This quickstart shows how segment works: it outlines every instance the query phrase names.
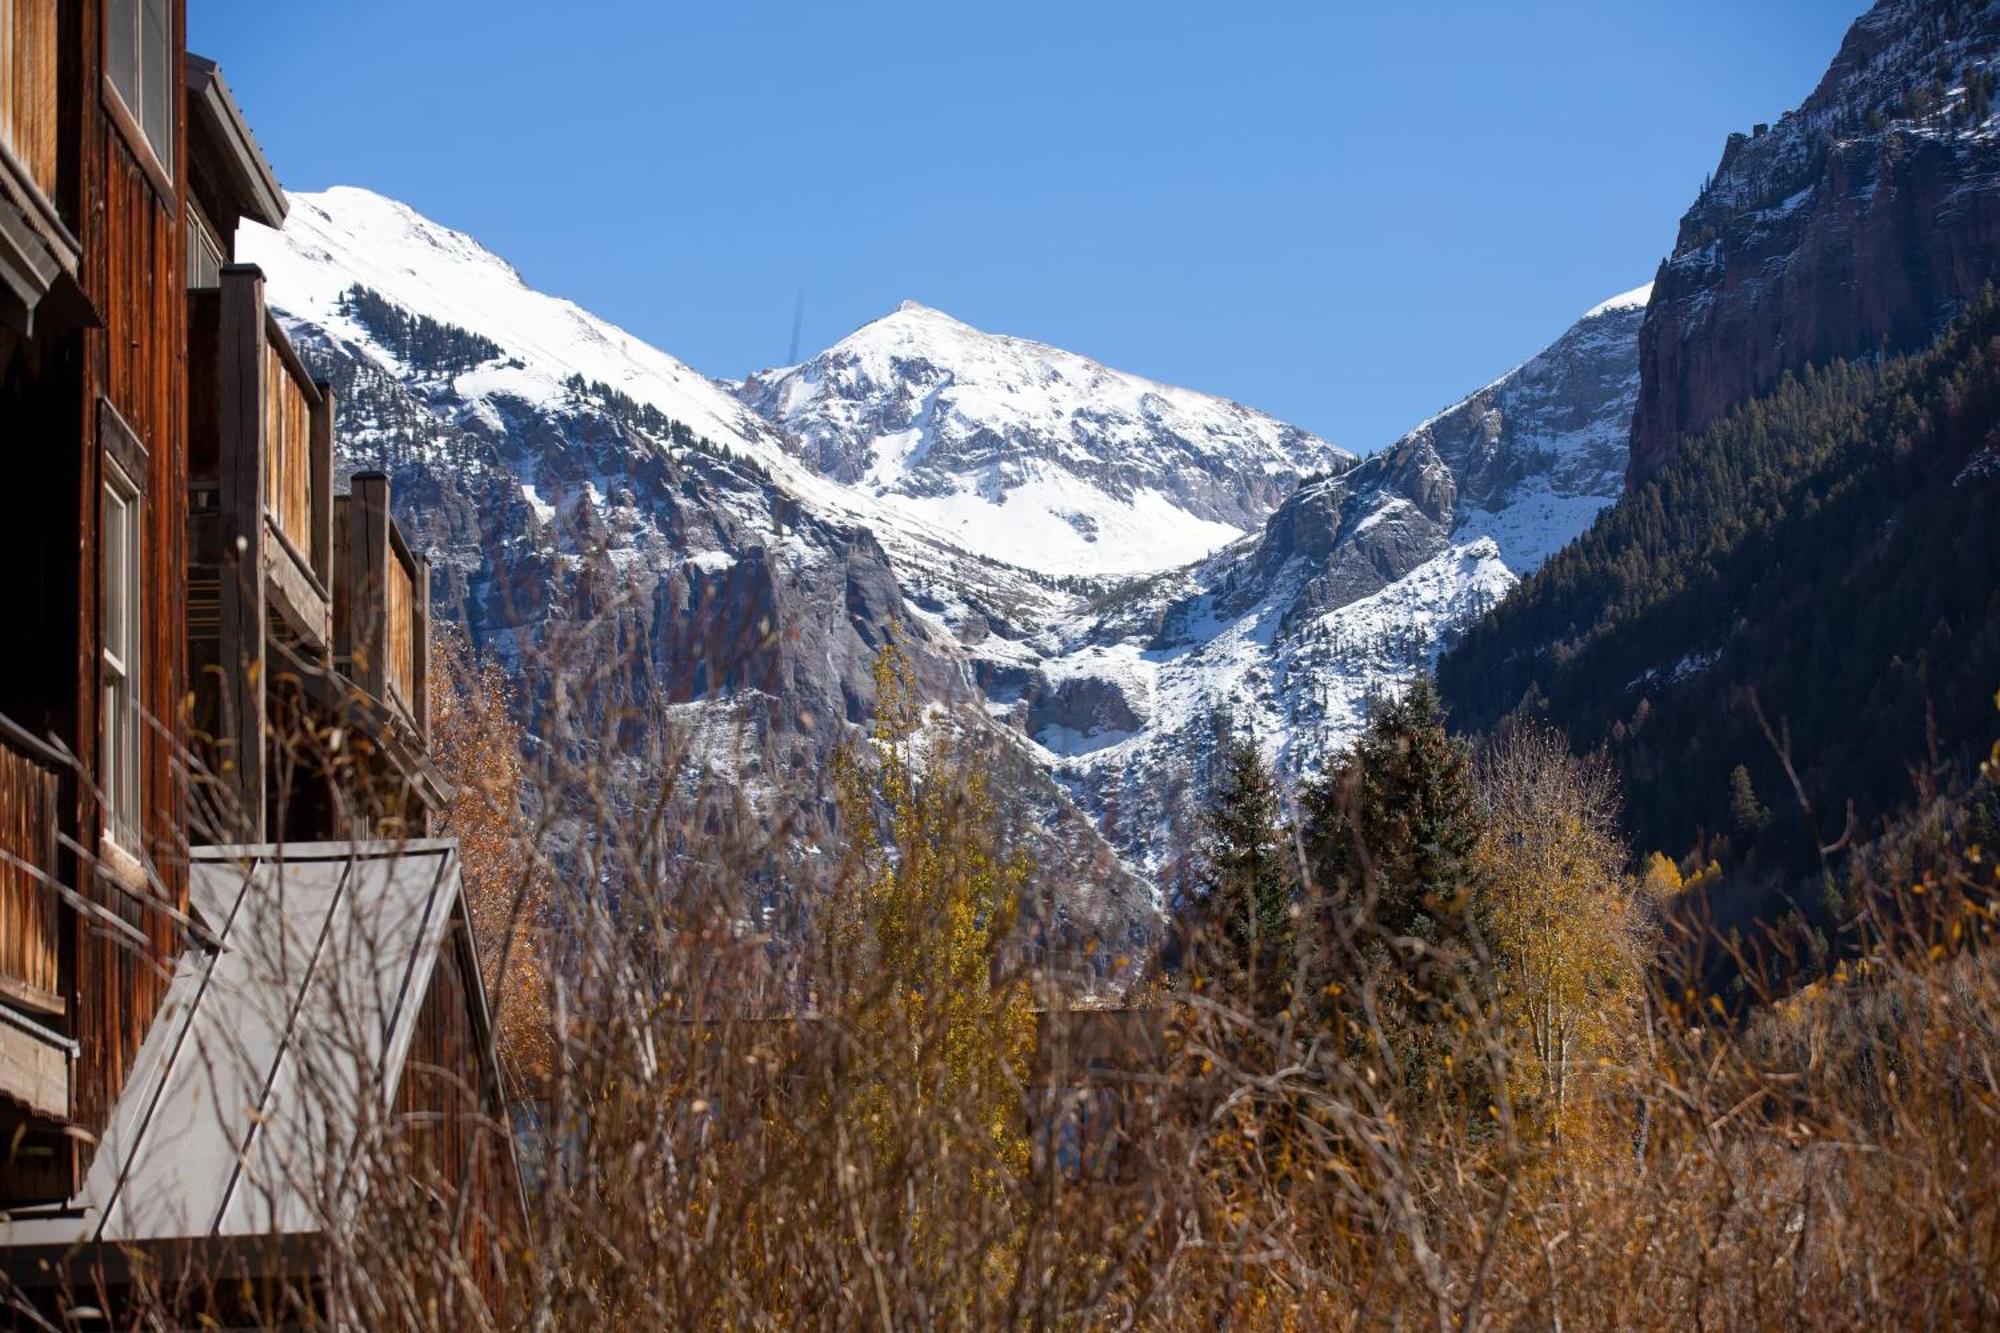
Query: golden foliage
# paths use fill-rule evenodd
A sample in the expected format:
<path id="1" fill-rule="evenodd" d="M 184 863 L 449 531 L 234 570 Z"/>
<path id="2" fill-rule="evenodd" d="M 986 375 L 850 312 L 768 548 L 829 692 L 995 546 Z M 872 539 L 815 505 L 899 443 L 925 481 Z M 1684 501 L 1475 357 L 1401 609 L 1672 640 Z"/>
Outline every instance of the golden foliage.
<path id="1" fill-rule="evenodd" d="M 1679 867 L 1673 859 L 1658 851 L 1654 851 L 1647 857 L 1641 877 L 1641 886 L 1656 901 L 1666 901 L 1680 894 L 1685 886 Z"/>
<path id="2" fill-rule="evenodd" d="M 438 834 L 458 840 L 463 890 L 495 1026 L 502 1066 L 518 1095 L 534 1093 L 553 1072 L 554 1038 L 550 1026 L 550 882 L 534 851 L 521 804 L 523 770 L 522 735 L 513 713 L 513 685 L 496 661 L 478 658 L 460 629 L 443 624 L 433 654 L 432 756 L 454 792 L 439 822 Z"/>
<path id="3" fill-rule="evenodd" d="M 904 650 L 893 637 L 880 651 L 872 672 L 877 696 L 872 778 L 860 757 L 844 752 L 836 762 L 840 818 L 849 835 L 837 930 L 845 975 L 838 1008 L 863 1048 L 882 1062 L 863 1116 L 879 1151 L 909 1131 L 908 1123 L 951 1108 L 978 1123 L 987 1159 L 968 1163 L 966 1183 L 989 1192 L 1027 1167 L 1027 1141 L 1021 1130 L 1020 1096 L 1034 1042 L 1033 1000 L 1025 979 L 1005 958 L 1029 868 L 1023 857 L 1002 855 L 995 838 L 997 808 L 985 774 L 969 766 L 944 739 L 919 740 L 922 718 Z"/>
<path id="4" fill-rule="evenodd" d="M 1497 980 L 1503 1019 L 1520 1042 L 1513 1064 L 1516 1101 L 1558 1142 L 1575 1137 L 1581 1116 L 1602 1100 L 1574 1096 L 1575 1083 L 1596 1076 L 1622 1049 L 1634 1023 L 1645 966 L 1634 885 L 1624 874 L 1614 784 L 1607 765 L 1573 758 L 1559 734 L 1525 727 L 1499 741 L 1480 767 L 1485 819 L 1479 855 L 1490 886 Z"/>

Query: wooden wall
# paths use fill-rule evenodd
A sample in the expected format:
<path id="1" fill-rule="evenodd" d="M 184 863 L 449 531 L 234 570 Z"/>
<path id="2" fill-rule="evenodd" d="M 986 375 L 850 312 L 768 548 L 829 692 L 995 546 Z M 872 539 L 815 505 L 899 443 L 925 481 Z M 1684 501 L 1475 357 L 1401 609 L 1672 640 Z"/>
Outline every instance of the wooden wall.
<path id="1" fill-rule="evenodd" d="M 175 756 L 183 748 L 185 531 L 186 485 L 185 133 L 178 90 L 172 189 L 164 192 L 142 165 L 108 102 L 102 58 L 104 3 L 64 5 L 70 81 L 64 96 L 75 112 L 74 228 L 83 246 L 81 282 L 103 322 L 85 337 L 82 380 L 83 462 L 77 517 L 82 532 L 78 606 L 79 641 L 94 648 L 99 639 L 100 400 L 110 404 L 148 450 L 143 507 L 143 706 L 149 717 L 142 782 L 148 856 L 160 881 L 149 891 L 185 908 L 184 785 Z M 77 1119 L 90 1129 L 102 1126 L 157 1009 L 178 943 L 172 919 L 101 874 L 83 874 L 85 891 L 149 938 L 150 955 L 98 929 L 80 927 L 76 939 L 76 1034 L 82 1046 L 75 1093 Z M 97 767 L 101 654 L 87 650 L 77 658 L 77 751 L 90 775 Z M 96 847 L 101 823 L 87 781 L 80 785 L 79 842 Z M 175 3 L 173 80 L 182 87 L 185 4 Z"/>
<path id="2" fill-rule="evenodd" d="M 470 961 L 470 940 L 461 907 L 442 952 L 420 1012 L 415 1037 L 395 1101 L 416 1175 L 444 1202 L 437 1218 L 450 1229 L 449 1239 L 467 1259 L 489 1298 L 496 1291 L 499 1275 L 493 1263 L 496 1240 L 511 1249 L 523 1234 L 519 1187 L 500 1093 L 483 1053 L 485 1036 L 475 1019 L 474 971 Z"/>

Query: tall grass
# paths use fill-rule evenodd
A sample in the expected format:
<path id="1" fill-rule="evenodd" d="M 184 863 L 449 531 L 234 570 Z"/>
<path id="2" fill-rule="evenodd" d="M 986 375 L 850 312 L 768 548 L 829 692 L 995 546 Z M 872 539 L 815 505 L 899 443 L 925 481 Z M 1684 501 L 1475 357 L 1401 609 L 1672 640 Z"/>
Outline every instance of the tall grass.
<path id="1" fill-rule="evenodd" d="M 1993 950 L 1995 867 L 1964 826 L 1942 825 L 1923 855 L 1871 862 L 1836 967 L 1814 985 L 1728 1010 L 1675 966 L 1706 942 L 1634 898 L 1609 930 L 1651 952 L 1589 1015 L 1589 1058 L 1564 1059 L 1560 1115 L 1549 1111 L 1551 1029 L 1530 1019 L 1495 955 L 1384 935 L 1363 910 L 1342 915 L 1342 949 L 1402 964 L 1353 971 L 1335 1031 L 1308 1004 L 1244 1005 L 1198 976 L 1154 977 L 1118 1005 L 1081 1012 L 987 925 L 1022 893 L 991 794 L 954 753 L 887 732 L 848 747 L 860 801 L 835 801 L 813 772 L 753 793 L 666 709 L 628 693 L 617 670 L 543 667 L 552 699 L 516 790 L 459 769 L 468 876 L 523 1110 L 513 1127 L 528 1215 L 468 1219 L 454 1180 L 409 1188 L 432 1169 L 393 1114 L 370 1124 L 362 1205 L 332 1237 L 317 1303 L 290 1292 L 237 1318 L 382 1329 L 916 1328 L 997 1327 L 1584 1329 L 1990 1327 L 2000 1322 L 2000 969 Z M 1417 974 L 1444 978 L 1420 1078 L 1380 1030 Z M 1522 756 L 1489 769 L 1488 799 L 1528 819 L 1543 775 Z M 496 727 L 477 669 L 461 675 L 472 744 Z M 141 1297 L 119 1322 L 169 1328 L 187 1310 Z M 582 642 L 551 649 L 569 663 L 616 660 Z M 1602 930 L 1569 951 L 1606 949 Z"/>

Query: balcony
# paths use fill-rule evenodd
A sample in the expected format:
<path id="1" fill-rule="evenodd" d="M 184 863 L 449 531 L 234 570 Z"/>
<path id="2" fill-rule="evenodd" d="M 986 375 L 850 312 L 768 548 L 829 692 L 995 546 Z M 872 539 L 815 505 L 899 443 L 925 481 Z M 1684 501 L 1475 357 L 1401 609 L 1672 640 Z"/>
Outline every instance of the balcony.
<path id="1" fill-rule="evenodd" d="M 331 645 L 333 558 L 331 528 L 331 449 L 333 408 L 330 391 L 312 380 L 280 326 L 264 307 L 262 274 L 250 265 L 225 267 L 220 286 L 189 292 L 191 558 L 197 565 L 237 565 L 236 581 L 247 581 L 253 566 L 268 610 L 290 645 L 323 656 Z"/>
<path id="2" fill-rule="evenodd" d="M 383 474 L 370 472 L 353 476 L 351 494 L 336 500 L 335 529 L 341 575 L 335 588 L 335 662 L 362 691 L 386 705 L 422 750 L 428 744 L 429 565 L 410 550 L 389 509 L 389 482 Z"/>
<path id="3" fill-rule="evenodd" d="M 324 675 L 332 653 L 334 559 L 331 466 L 334 402 L 329 386 L 313 382 L 289 340 L 265 306 L 262 273 L 252 265 L 223 267 L 218 286 L 188 292 L 189 549 L 188 640 L 196 702 L 195 731 L 211 744 L 205 760 L 235 788 L 243 837 L 263 836 L 271 690 L 282 679 L 310 682 Z"/>

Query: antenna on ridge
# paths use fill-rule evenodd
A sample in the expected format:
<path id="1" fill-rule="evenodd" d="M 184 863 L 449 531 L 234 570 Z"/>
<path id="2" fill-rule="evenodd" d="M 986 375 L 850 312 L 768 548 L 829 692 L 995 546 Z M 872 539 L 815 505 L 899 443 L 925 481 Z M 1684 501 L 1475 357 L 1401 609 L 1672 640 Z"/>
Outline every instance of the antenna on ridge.
<path id="1" fill-rule="evenodd" d="M 799 356 L 799 347 L 805 303 L 805 290 L 802 283 L 798 290 L 792 327 L 789 353 L 785 364 L 789 366 L 798 364 Z"/>

